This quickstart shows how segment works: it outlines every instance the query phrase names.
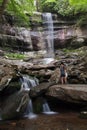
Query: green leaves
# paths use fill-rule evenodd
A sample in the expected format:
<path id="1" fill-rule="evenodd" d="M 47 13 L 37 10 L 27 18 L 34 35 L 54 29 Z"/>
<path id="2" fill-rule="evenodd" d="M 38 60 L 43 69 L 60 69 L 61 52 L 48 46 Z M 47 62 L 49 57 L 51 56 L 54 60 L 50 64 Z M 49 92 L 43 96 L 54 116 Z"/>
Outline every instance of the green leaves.
<path id="1" fill-rule="evenodd" d="M 32 0 L 25 0 L 27 1 L 23 0 L 13 0 L 15 1 L 11 0 L 10 1 L 8 5 L 7 10 L 7 11 L 13 14 L 17 14 L 15 15 L 20 16 L 26 20 L 27 20 L 27 15 L 25 14 L 30 14 L 28 15 L 32 14 L 32 13 L 34 9 L 34 5 Z"/>
<path id="2" fill-rule="evenodd" d="M 73 6 L 70 5 L 68 0 L 57 0 L 55 5 L 54 8 L 58 13 L 64 16 L 72 16 L 74 14 L 74 10 Z"/>
<path id="3" fill-rule="evenodd" d="M 79 5 L 77 6 L 86 5 L 87 7 L 87 0 L 78 0 L 80 1 L 76 0 L 69 0 L 70 4 L 73 5 Z"/>
<path id="4" fill-rule="evenodd" d="M 30 16 L 32 14 L 35 9 L 34 4 L 34 0 L 9 0 L 4 10 L 2 11 L 6 11 L 11 14 L 19 17 L 27 21 L 29 21 L 29 14 Z M 0 2 L 1 6 L 3 2 L 8 0 L 0 0 Z M 27 13 L 28 15 L 26 15 Z"/>
<path id="5" fill-rule="evenodd" d="M 46 4 L 48 2 L 55 2 L 57 0 L 46 0 Z"/>
<path id="6" fill-rule="evenodd" d="M 87 0 L 78 0 L 80 1 L 76 0 L 69 0 L 70 5 L 74 7 L 76 12 L 84 12 L 82 13 L 87 12 Z"/>
<path id="7" fill-rule="evenodd" d="M 52 9 L 52 13 L 54 8 L 54 12 L 58 12 L 60 14 L 64 16 L 73 16 L 79 13 L 82 13 L 87 12 L 87 0 L 44 0 L 44 3 L 46 3 L 42 5 L 46 5 L 47 8 L 48 7 L 51 11 Z M 49 9 L 45 8 L 45 11 L 49 11 L 47 10 Z M 51 5 L 53 6 L 50 6 Z"/>

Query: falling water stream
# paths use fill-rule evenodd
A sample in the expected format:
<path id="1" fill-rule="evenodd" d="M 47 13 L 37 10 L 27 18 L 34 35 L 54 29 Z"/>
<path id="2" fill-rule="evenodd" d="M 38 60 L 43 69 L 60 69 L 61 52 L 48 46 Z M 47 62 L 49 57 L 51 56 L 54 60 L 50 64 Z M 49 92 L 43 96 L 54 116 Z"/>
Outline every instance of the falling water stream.
<path id="1" fill-rule="evenodd" d="M 22 83 L 21 90 L 23 89 L 27 91 L 31 91 L 29 90 L 33 87 L 37 87 L 35 86 L 39 85 L 39 82 L 37 78 L 32 78 L 27 75 L 23 76 L 23 78 L 21 80 Z M 28 117 L 30 119 L 38 117 L 37 116 L 33 111 L 33 107 L 32 100 L 30 99 L 26 109 L 26 111 L 24 115 L 24 117 Z M 53 114 L 56 112 L 51 111 L 49 106 L 46 100 L 43 105 L 43 113 L 46 114 Z M 18 106 L 17 110 L 18 112 L 20 108 Z"/>
<path id="2" fill-rule="evenodd" d="M 28 117 L 30 119 L 36 118 L 37 116 L 33 111 L 33 107 L 32 100 L 30 99 L 28 104 L 27 107 L 26 111 L 24 115 L 24 117 Z"/>
<path id="3" fill-rule="evenodd" d="M 57 112 L 51 111 L 51 110 L 46 100 L 43 105 L 43 113 L 46 114 L 50 115 L 51 114 L 57 114 Z"/>
<path id="4" fill-rule="evenodd" d="M 52 14 L 50 13 L 43 13 L 42 15 L 44 28 L 45 35 L 44 33 L 45 41 L 45 45 L 46 53 L 44 57 L 45 57 L 44 61 L 47 63 L 50 63 L 54 58 L 54 40 L 53 29 L 53 25 Z"/>
<path id="5" fill-rule="evenodd" d="M 28 77 L 30 76 L 26 75 L 22 77 L 24 78 L 21 79 L 22 84 L 21 89 L 23 89 L 27 91 L 30 91 L 31 88 L 36 86 L 39 85 L 39 80 L 36 78 Z M 34 118 L 38 117 L 36 116 L 38 115 L 34 114 L 33 109 L 32 101 L 30 98 L 27 106 L 26 111 L 24 115 L 24 117 L 28 117 L 29 119 Z"/>

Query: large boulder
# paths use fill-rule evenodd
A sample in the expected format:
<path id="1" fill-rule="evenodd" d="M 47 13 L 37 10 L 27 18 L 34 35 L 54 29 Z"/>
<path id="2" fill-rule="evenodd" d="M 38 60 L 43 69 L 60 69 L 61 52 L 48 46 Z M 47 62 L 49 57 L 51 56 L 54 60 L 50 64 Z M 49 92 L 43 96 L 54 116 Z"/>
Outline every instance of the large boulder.
<path id="1" fill-rule="evenodd" d="M 18 118 L 22 116 L 23 116 L 23 115 L 25 112 L 27 105 L 29 101 L 29 97 L 27 92 L 21 91 L 19 91 L 15 93 L 10 95 L 11 96 L 7 96 L 3 98 L 5 99 L 2 99 L 0 110 L 1 110 L 0 113 L 2 119 L 11 119 Z"/>
<path id="2" fill-rule="evenodd" d="M 87 85 L 83 85 L 79 84 L 77 85 L 73 84 L 75 85 L 67 84 L 65 85 L 54 85 L 50 87 L 49 88 L 49 89 L 46 94 L 48 96 L 50 96 L 59 100 L 71 103 L 77 103 L 75 104 L 85 105 L 86 107 L 87 103 Z"/>
<path id="3" fill-rule="evenodd" d="M 53 85 L 54 84 L 56 83 L 54 82 L 49 82 L 51 83 L 47 82 L 43 82 L 45 83 L 42 83 L 35 87 L 31 88 L 30 93 L 29 91 L 29 95 L 32 99 L 33 98 L 44 96 L 47 91 L 48 91 L 49 87 Z"/>

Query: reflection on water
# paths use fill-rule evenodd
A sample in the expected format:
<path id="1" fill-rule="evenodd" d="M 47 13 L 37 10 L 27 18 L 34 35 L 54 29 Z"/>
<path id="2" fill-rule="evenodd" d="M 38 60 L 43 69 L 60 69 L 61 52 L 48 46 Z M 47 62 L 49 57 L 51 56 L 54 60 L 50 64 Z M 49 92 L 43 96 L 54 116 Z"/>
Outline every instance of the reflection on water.
<path id="1" fill-rule="evenodd" d="M 26 118 L 18 120 L 6 121 L 0 121 L 0 130 L 87 130 L 87 119 L 81 119 L 77 116 L 80 114 L 76 113 L 69 112 L 65 113 L 59 114 L 61 113 L 54 115 L 38 115 L 38 117 L 33 119 L 30 119 Z"/>

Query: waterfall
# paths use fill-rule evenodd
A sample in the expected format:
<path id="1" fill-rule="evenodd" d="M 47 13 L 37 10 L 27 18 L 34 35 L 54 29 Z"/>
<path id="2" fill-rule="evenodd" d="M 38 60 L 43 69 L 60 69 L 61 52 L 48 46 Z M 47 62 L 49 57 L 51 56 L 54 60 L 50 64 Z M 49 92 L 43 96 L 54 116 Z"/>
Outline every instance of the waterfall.
<path id="1" fill-rule="evenodd" d="M 29 75 L 25 75 L 21 78 L 23 79 L 20 79 L 22 83 L 21 87 L 21 91 L 23 89 L 29 91 L 31 88 L 36 86 L 39 85 L 39 80 L 38 79 L 34 77 L 34 78 L 27 76 Z"/>
<path id="2" fill-rule="evenodd" d="M 34 115 L 33 108 L 32 100 L 30 99 L 25 113 L 24 117 L 28 117 L 30 119 L 38 117 L 37 116 L 35 113 Z"/>
<path id="3" fill-rule="evenodd" d="M 51 111 L 51 110 L 46 100 L 43 104 L 43 113 L 46 114 L 56 114 L 58 112 Z"/>
<path id="4" fill-rule="evenodd" d="M 50 13 L 44 13 L 42 14 L 44 29 L 44 31 L 45 35 L 44 33 L 45 41 L 46 44 L 45 45 L 46 52 L 46 56 L 44 57 L 49 58 L 54 58 L 54 42 L 53 29 L 53 25 L 52 14 Z"/>
<path id="5" fill-rule="evenodd" d="M 49 106 L 47 102 L 46 101 L 43 105 L 43 112 L 50 112 L 51 111 Z"/>
<path id="6" fill-rule="evenodd" d="M 37 86 L 39 83 L 38 79 L 36 78 L 28 77 L 30 76 L 27 75 L 23 76 L 21 80 L 22 83 L 21 90 L 25 89 L 24 90 L 28 91 L 33 87 Z M 29 119 L 37 117 L 36 114 L 33 113 L 33 108 L 32 101 L 30 98 L 27 106 L 26 111 L 24 115 L 24 117 L 28 117 Z M 18 107 L 17 111 L 19 109 Z"/>
<path id="7" fill-rule="evenodd" d="M 33 78 L 28 76 L 29 75 L 24 75 L 21 79 L 22 86 L 21 87 L 21 92 L 23 90 L 30 91 L 31 88 L 36 86 L 39 85 L 39 82 L 37 78 Z M 28 117 L 30 119 L 38 117 L 36 116 L 38 115 L 34 114 L 33 110 L 33 106 L 32 101 L 30 98 L 27 106 L 25 114 L 24 112 L 24 117 Z M 46 114 L 55 114 L 56 112 L 51 111 L 49 106 L 46 100 L 44 100 L 44 103 L 42 107 L 43 107 L 43 113 Z M 21 104 L 20 102 L 20 104 L 16 111 L 19 112 L 21 107 L 22 102 Z"/>

